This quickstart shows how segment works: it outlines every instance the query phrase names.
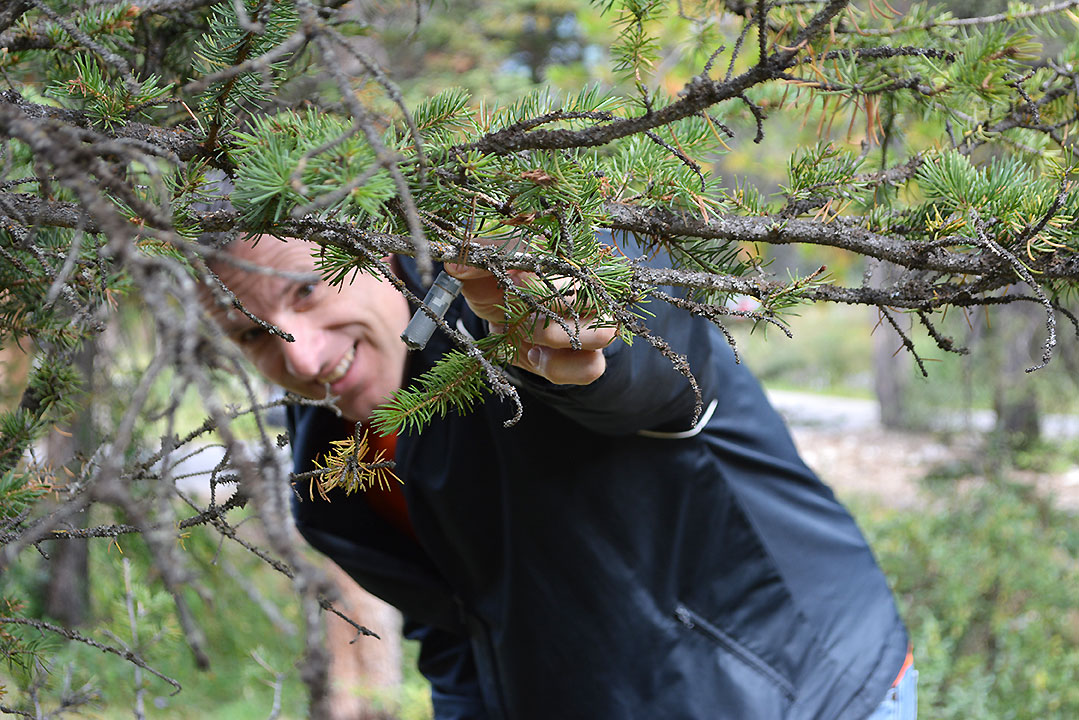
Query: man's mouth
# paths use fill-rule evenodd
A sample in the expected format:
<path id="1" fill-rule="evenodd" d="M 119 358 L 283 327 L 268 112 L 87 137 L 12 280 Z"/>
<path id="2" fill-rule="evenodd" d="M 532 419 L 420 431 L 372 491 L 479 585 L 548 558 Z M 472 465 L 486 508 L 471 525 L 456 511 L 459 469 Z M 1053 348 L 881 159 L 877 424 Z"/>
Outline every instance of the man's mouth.
<path id="1" fill-rule="evenodd" d="M 331 372 L 319 378 L 318 380 L 320 384 L 332 384 L 342 379 L 346 374 L 355 358 L 357 346 L 353 345 L 340 360 Z"/>

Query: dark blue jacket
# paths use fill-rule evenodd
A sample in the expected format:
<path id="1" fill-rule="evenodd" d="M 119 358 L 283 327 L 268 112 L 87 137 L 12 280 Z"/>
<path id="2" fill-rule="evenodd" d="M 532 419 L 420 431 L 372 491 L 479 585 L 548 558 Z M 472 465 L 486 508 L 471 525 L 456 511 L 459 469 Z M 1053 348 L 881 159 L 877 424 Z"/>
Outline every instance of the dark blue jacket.
<path id="1" fill-rule="evenodd" d="M 589 387 L 554 386 L 525 372 L 514 372 L 526 411 L 517 426 L 503 427 L 513 408 L 490 400 L 470 414 L 435 420 L 420 433 L 399 436 L 396 461 L 419 544 L 395 530 L 359 497 L 296 501 L 295 515 L 300 532 L 368 589 L 403 610 L 412 635 L 423 640 L 419 668 L 431 681 L 437 720 L 681 720 L 862 719 L 880 703 L 904 661 L 908 639 L 884 578 L 853 519 L 799 458 L 786 429 L 749 372 L 735 362 L 723 336 L 708 323 L 654 301 L 648 325 L 688 358 L 704 395 L 705 415 L 691 428 L 692 394 L 687 380 L 645 341 L 608 347 L 606 373 Z M 296 471 L 304 471 L 340 432 L 340 422 L 324 409 L 291 408 L 290 420 Z M 449 346 L 439 332 L 425 350 L 410 357 L 409 376 L 424 372 Z M 458 299 L 446 319 L 478 338 L 484 324 Z"/>

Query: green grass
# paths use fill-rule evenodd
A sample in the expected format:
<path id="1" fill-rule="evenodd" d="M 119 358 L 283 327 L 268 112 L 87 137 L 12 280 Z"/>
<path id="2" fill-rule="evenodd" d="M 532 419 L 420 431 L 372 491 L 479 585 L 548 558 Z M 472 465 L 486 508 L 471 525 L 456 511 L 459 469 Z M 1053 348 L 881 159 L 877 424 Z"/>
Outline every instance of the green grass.
<path id="1" fill-rule="evenodd" d="M 288 581 L 237 546 L 225 544 L 218 553 L 218 541 L 204 528 L 195 528 L 184 539 L 184 555 L 197 579 L 182 592 L 206 638 L 211 669 L 199 671 L 176 618 L 174 602 L 151 566 L 149 553 L 140 538 L 122 537 L 115 543 L 103 539 L 90 544 L 91 618 L 79 631 L 113 647 L 131 647 L 153 668 L 181 683 L 185 690 L 174 696 L 172 686 L 143 671 L 141 685 L 149 716 L 184 718 L 220 717 L 241 720 L 267 717 L 272 706 L 275 671 L 286 674 L 281 703 L 286 717 L 304 717 L 306 701 L 294 667 L 301 653 L 300 637 L 283 633 L 248 599 L 248 595 L 223 569 L 230 563 L 266 598 L 292 598 Z M 44 682 L 47 696 L 66 684 L 92 687 L 98 700 L 83 710 L 86 716 L 102 718 L 129 717 L 136 697 L 135 667 L 117 657 L 85 645 L 53 638 L 47 640 L 48 673 L 35 675 Z M 40 560 L 24 552 L 15 577 L 5 577 L 4 595 L 28 599 L 31 611 L 39 604 L 44 569 Z M 26 674 L 0 672 L 0 682 L 10 690 L 7 704 L 16 704 L 25 694 L 13 689 L 27 684 Z M 130 625 L 124 575 L 124 560 L 129 562 L 131 602 L 136 614 L 137 644 Z M 274 603 L 293 625 L 299 625 L 295 601 Z"/>

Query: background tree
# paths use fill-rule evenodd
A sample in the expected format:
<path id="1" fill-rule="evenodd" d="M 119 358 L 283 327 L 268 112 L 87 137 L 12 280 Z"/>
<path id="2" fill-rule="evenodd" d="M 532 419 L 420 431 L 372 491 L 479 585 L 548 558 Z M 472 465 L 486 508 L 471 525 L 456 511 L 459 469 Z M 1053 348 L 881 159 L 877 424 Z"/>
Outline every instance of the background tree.
<path id="1" fill-rule="evenodd" d="M 670 302 L 719 324 L 732 315 L 784 329 L 784 314 L 805 301 L 872 306 L 922 366 L 906 321 L 920 323 L 941 351 L 962 351 L 939 327 L 944 310 L 1021 303 L 1037 309 L 1040 341 L 1030 369 L 1051 361 L 1060 323 L 1076 324 L 1064 305 L 1079 280 L 1078 196 L 1072 167 L 1079 59 L 1074 0 L 1039 8 L 1018 3 L 995 17 L 960 19 L 917 4 L 901 14 L 877 6 L 830 2 L 603 2 L 592 8 L 538 2 L 505 4 L 496 17 L 468 16 L 472 53 L 480 54 L 515 32 L 533 42 L 491 82 L 478 76 L 465 53 L 446 63 L 470 89 L 422 74 L 402 87 L 389 71 L 445 46 L 448 21 L 413 4 L 379 14 L 344 3 L 303 0 L 151 0 L 143 3 L 25 0 L 0 7 L 0 137 L 4 138 L 0 203 L 0 341 L 34 336 L 38 356 L 17 407 L 0 418 L 0 567 L 13 570 L 45 542 L 89 537 L 105 544 L 135 535 L 159 580 L 160 593 L 144 597 L 124 576 L 130 629 L 124 636 L 92 637 L 39 618 L 23 597 L 3 598 L 0 640 L 11 663 L 24 669 L 20 713 L 51 687 L 60 710 L 89 697 L 41 678 L 51 650 L 40 645 L 44 633 L 77 640 L 129 660 L 143 673 L 176 683 L 144 659 L 165 599 L 198 667 L 210 664 L 207 596 L 193 529 L 245 549 L 286 576 L 298 593 L 309 711 L 318 718 L 329 712 L 321 611 L 333 608 L 333 586 L 307 561 L 287 531 L 289 479 L 276 460 L 279 441 L 261 420 L 266 405 L 237 353 L 198 308 L 198 280 L 214 288 L 217 302 L 239 306 L 207 269 L 207 259 L 229 261 L 208 239 L 267 233 L 322 244 L 321 271 L 338 283 L 388 253 L 413 255 L 428 276 L 436 260 L 463 261 L 492 270 L 511 294 L 505 331 L 475 343 L 443 325 L 458 351 L 378 413 L 377 430 L 416 426 L 434 413 L 492 394 L 520 403 L 500 368 L 536 312 L 576 333 L 581 317 L 606 317 L 626 340 L 653 344 L 684 372 L 684 364 L 642 321 L 648 302 Z M 104 330 L 121 297 L 153 326 L 151 343 L 119 349 L 135 367 L 131 385 L 116 384 L 123 401 L 99 428 L 101 444 L 63 475 L 37 457 L 33 443 L 79 407 L 78 347 Z M 804 122 L 817 141 L 792 148 L 776 193 L 743 177 L 725 181 L 709 169 L 717 160 Z M 824 267 L 793 273 L 766 260 L 768 245 L 826 247 L 841 265 L 851 256 L 887 262 L 895 273 L 846 280 Z M 176 461 L 212 434 L 226 447 L 205 503 L 178 490 Z M 291 481 L 371 483 L 373 473 L 349 446 L 318 477 Z M 200 397 L 208 417 L 188 428 L 181 423 L 182 395 L 190 389 Z M 221 172 L 236 184 L 230 207 L 206 212 Z M 630 262 L 620 250 L 635 245 L 661 259 L 648 265 Z M 534 270 L 540 280 L 518 288 L 505 275 L 510 268 Z M 254 516 L 262 533 L 255 543 L 237 527 Z M 243 404 L 221 390 L 221 375 L 231 375 Z M 1043 59 L 1038 37 L 1051 38 L 1057 54 Z M 736 295 L 755 298 L 755 310 L 731 307 Z M 551 60 L 561 55 L 582 60 L 568 71 Z M 517 91 L 542 77 L 549 85 L 518 95 Z M 614 245 L 596 241 L 600 230 L 613 231 Z"/>

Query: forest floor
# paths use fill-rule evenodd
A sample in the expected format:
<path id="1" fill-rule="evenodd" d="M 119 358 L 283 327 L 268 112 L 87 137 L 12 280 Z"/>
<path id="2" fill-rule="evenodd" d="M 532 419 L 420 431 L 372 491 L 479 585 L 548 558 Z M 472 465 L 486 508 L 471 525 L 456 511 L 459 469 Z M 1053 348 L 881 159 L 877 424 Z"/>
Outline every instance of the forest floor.
<path id="1" fill-rule="evenodd" d="M 950 429 L 934 432 L 909 432 L 881 428 L 874 402 L 801 393 L 773 391 L 768 396 L 790 424 L 795 441 L 806 463 L 843 498 L 872 500 L 897 509 L 924 506 L 928 499 L 923 479 L 931 475 L 951 477 L 962 483 L 976 483 L 988 449 L 984 416 L 966 418 L 966 428 L 958 420 Z M 1071 512 L 1079 512 L 1079 465 L 1059 460 L 1042 470 L 1010 469 L 1007 477 L 1033 486 L 1046 497 L 1054 497 L 1057 508 Z M 1076 438 L 1077 430 L 1072 418 L 1053 418 L 1046 424 L 1050 442 Z"/>

